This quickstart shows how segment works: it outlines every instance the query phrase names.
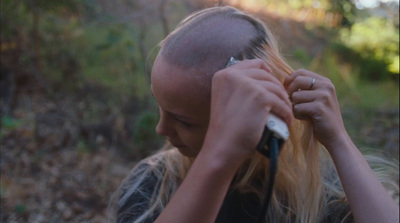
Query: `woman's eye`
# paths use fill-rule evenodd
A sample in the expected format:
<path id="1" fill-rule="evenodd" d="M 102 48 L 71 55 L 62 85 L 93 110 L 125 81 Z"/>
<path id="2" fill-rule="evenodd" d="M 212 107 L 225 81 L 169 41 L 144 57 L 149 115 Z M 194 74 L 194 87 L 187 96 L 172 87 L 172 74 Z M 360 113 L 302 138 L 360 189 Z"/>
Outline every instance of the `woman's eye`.
<path id="1" fill-rule="evenodd" d="M 185 127 L 190 127 L 193 126 L 189 123 L 185 122 L 181 120 L 177 120 L 179 124 Z"/>
<path id="2" fill-rule="evenodd" d="M 180 125 L 187 128 L 192 126 L 193 125 L 189 123 L 181 120 L 177 118 L 174 119 L 180 124 L 178 125 Z"/>
<path id="3" fill-rule="evenodd" d="M 181 126 L 187 128 L 191 127 L 194 125 L 191 123 L 187 123 L 189 122 L 184 121 L 177 117 L 173 115 L 169 116 L 174 120 Z"/>

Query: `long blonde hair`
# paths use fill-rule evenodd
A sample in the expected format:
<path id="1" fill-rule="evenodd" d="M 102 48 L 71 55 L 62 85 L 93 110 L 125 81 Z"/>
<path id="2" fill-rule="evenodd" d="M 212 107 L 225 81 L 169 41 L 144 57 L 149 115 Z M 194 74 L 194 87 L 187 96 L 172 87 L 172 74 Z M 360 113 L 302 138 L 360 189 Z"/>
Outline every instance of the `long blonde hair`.
<path id="1" fill-rule="evenodd" d="M 266 222 L 293 222 L 306 223 L 323 221 L 333 211 L 342 212 L 340 218 L 350 215 L 348 204 L 335 169 L 325 150 L 313 136 L 311 126 L 308 122 L 295 120 L 290 127 L 290 137 L 286 142 L 279 156 L 279 165 L 270 207 L 265 216 Z M 194 159 L 181 155 L 176 149 L 166 145 L 161 151 L 139 163 L 121 185 L 114 197 L 114 205 L 118 221 L 131 220 L 136 223 L 143 222 L 147 219 L 154 219 L 164 208 L 185 177 Z M 294 71 L 280 55 L 278 45 L 273 36 L 263 23 L 256 18 L 232 7 L 214 7 L 194 13 L 182 21 L 175 30 L 160 43 L 161 47 L 160 53 L 174 63 L 186 68 L 199 65 L 190 61 L 185 56 L 183 61 L 182 56 L 177 50 L 178 39 L 189 32 L 195 30 L 195 26 L 202 25 L 204 20 L 215 19 L 229 19 L 235 25 L 239 22 L 245 22 L 254 30 L 244 43 L 242 48 L 233 49 L 233 52 L 220 52 L 222 58 L 213 59 L 214 65 L 205 72 L 212 74 L 217 70 L 224 67 L 230 55 L 242 59 L 249 59 L 258 58 L 263 60 L 272 68 L 272 72 L 281 82 Z M 259 153 L 255 153 L 253 157 L 240 167 L 230 189 L 236 190 L 243 194 L 250 193 L 256 194 L 261 203 L 265 193 L 265 189 L 269 179 L 269 160 Z M 130 202 L 131 197 L 141 198 Z M 151 188 L 147 187 L 148 182 L 152 182 Z"/>

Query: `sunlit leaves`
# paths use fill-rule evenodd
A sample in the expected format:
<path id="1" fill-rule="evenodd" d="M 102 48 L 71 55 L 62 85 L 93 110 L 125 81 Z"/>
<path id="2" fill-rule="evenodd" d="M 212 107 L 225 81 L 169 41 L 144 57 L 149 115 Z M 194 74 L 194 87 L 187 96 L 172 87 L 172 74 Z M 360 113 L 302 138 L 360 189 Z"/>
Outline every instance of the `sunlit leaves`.
<path id="1" fill-rule="evenodd" d="M 349 29 L 342 29 L 340 39 L 347 46 L 351 48 L 360 54 L 362 58 L 367 58 L 371 57 L 388 63 L 388 69 L 394 73 L 399 73 L 398 63 L 399 47 L 399 30 L 394 27 L 388 20 L 377 17 L 371 17 L 363 21 L 355 24 Z"/>

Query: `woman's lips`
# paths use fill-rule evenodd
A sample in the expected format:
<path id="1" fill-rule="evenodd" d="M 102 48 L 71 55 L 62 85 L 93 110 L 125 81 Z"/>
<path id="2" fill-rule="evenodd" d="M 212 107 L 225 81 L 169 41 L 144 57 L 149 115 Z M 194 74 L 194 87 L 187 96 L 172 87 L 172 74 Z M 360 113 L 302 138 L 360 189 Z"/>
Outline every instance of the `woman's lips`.
<path id="1" fill-rule="evenodd" d="M 193 153 L 187 146 L 183 144 L 179 144 L 171 141 L 169 141 L 174 148 L 177 148 L 180 153 L 185 156 L 190 157 L 194 157 L 197 155 Z"/>
<path id="2" fill-rule="evenodd" d="M 175 141 L 168 140 L 174 148 L 178 149 L 178 150 L 181 154 L 185 156 L 192 157 L 196 155 L 195 153 L 194 155 L 190 148 L 185 145 L 186 144 L 179 143 L 173 142 Z"/>

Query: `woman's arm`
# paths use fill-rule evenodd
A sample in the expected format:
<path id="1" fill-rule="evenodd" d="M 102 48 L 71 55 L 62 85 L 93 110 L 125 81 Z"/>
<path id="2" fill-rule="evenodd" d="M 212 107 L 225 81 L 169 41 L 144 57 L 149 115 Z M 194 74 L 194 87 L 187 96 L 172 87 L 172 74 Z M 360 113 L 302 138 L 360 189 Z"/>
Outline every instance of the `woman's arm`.
<path id="1" fill-rule="evenodd" d="M 214 222 L 216 218 L 232 179 L 240 163 L 236 162 L 233 160 L 220 159 L 218 154 L 213 152 L 217 150 L 213 143 L 206 143 L 208 144 L 203 146 L 202 150 L 206 150 L 209 152 L 200 152 L 187 175 L 182 183 L 167 206 L 156 221 L 156 223 L 165 222 L 172 222 L 176 223 L 183 222 L 191 222 L 195 223 L 200 222 Z"/>
<path id="2" fill-rule="evenodd" d="M 344 127 L 334 87 L 330 80 L 317 74 L 302 69 L 295 72 L 285 80 L 284 84 L 293 104 L 293 111 L 296 118 L 311 121 L 314 133 L 317 138 L 328 150 L 334 162 L 353 213 L 356 222 L 368 223 L 381 222 L 399 222 L 399 208 L 379 181 L 360 152 L 353 143 Z"/>
<path id="3" fill-rule="evenodd" d="M 327 148 L 331 155 L 335 164 L 338 173 L 352 210 L 356 222 L 361 222 L 366 223 L 371 222 L 378 222 L 387 223 L 391 222 L 395 223 L 399 223 L 399 208 L 380 182 L 360 152 L 353 143 L 348 135 L 344 134 L 342 139 L 338 140 L 335 144 L 331 145 Z"/>

